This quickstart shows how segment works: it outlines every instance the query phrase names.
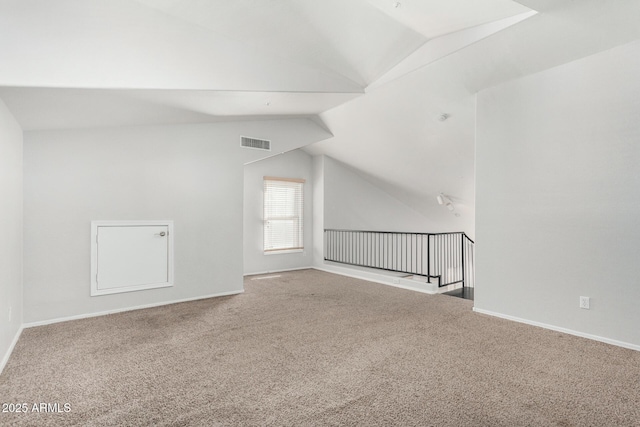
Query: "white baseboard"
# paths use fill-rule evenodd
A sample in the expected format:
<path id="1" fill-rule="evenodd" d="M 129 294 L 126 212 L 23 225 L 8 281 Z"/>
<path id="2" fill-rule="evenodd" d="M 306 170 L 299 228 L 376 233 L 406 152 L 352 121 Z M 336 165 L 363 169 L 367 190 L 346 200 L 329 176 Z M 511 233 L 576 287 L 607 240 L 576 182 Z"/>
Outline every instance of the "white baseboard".
<path id="1" fill-rule="evenodd" d="M 389 286 L 432 295 L 439 293 L 428 289 L 422 289 L 418 287 L 408 286 L 401 283 L 392 283 L 393 277 L 388 277 L 381 275 L 376 275 L 380 277 L 376 277 L 375 273 L 368 273 L 358 274 L 357 270 L 350 270 L 345 268 L 335 267 L 328 268 L 316 266 L 311 267 L 317 270 L 363 280 L 377 283 Z M 406 283 L 410 279 L 399 279 Z"/>
<path id="2" fill-rule="evenodd" d="M 167 305 L 179 303 L 199 300 L 217 297 L 235 295 L 243 293 L 245 290 L 238 290 L 207 295 L 163 302 L 142 305 L 99 312 L 83 314 L 65 317 L 27 323 L 23 324 L 23 328 L 28 328 L 75 320 L 101 316 L 118 313 L 142 309 L 150 308 Z"/>
<path id="3" fill-rule="evenodd" d="M 21 326 L 17 332 L 13 340 L 6 353 L 0 362 L 0 373 L 1 375 L 19 339 L 24 328 L 24 326 Z"/>
<path id="4" fill-rule="evenodd" d="M 307 267 L 302 267 L 292 268 L 286 269 L 272 270 L 258 272 L 246 273 L 242 275 L 245 277 L 255 275 L 270 274 L 284 272 L 302 270 L 311 269 L 315 267 L 309 266 L 305 266 Z"/>
<path id="5" fill-rule="evenodd" d="M 633 344 L 625 342 L 594 335 L 560 327 L 539 322 L 529 320 L 495 312 L 474 307 L 473 311 L 478 313 L 526 324 L 564 333 L 601 342 L 629 349 L 633 350 L 640 351 L 640 345 Z"/>

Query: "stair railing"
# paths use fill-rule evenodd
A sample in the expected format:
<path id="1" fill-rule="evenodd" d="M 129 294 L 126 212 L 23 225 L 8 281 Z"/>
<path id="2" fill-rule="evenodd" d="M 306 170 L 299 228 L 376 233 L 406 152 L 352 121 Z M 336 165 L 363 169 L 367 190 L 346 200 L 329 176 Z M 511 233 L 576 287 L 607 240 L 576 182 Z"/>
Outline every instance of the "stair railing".
<path id="1" fill-rule="evenodd" d="M 474 287 L 474 241 L 463 232 L 435 233 L 426 233 L 325 229 L 325 237 L 324 260 L 354 266 L 365 267 L 425 277 L 430 281 L 437 281 L 439 287 L 457 284 L 467 287 Z"/>

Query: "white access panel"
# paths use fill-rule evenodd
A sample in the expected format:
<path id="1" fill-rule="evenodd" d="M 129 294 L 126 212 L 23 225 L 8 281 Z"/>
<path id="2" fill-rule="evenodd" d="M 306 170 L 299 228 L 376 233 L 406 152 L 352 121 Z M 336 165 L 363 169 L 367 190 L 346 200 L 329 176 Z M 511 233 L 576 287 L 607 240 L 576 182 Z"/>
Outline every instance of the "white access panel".
<path id="1" fill-rule="evenodd" d="M 91 295 L 93 296 L 172 286 L 173 282 L 173 221 L 92 221 L 92 250 Z"/>

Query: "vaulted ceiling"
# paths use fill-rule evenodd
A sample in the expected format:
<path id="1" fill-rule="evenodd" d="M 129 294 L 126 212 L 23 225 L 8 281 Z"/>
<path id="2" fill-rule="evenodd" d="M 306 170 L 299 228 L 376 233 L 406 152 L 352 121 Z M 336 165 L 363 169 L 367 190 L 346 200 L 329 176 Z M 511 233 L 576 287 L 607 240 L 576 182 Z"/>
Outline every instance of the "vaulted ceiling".
<path id="1" fill-rule="evenodd" d="M 0 96 L 25 130 L 53 129 L 293 118 L 309 118 L 328 130 L 334 137 L 305 147 L 310 154 L 328 154 L 348 165 L 398 199 L 427 216 L 445 215 L 435 204 L 435 193 L 447 192 L 460 207 L 460 229 L 473 228 L 474 95 L 482 89 L 639 39 L 640 2 L 636 0 L 268 0 L 0 0 Z M 447 113 L 445 122 L 437 119 Z"/>
<path id="2" fill-rule="evenodd" d="M 2 55 L 0 86 L 11 87 L 0 92 L 25 129 L 58 128 L 235 120 L 264 116 L 315 115 L 362 95 L 365 88 L 431 40 L 443 35 L 525 12 L 528 8 L 508 0 L 485 0 L 481 2 L 464 0 L 435 1 L 407 0 L 401 3 L 378 0 L 233 0 L 54 0 L 0 0 L 0 51 Z"/>

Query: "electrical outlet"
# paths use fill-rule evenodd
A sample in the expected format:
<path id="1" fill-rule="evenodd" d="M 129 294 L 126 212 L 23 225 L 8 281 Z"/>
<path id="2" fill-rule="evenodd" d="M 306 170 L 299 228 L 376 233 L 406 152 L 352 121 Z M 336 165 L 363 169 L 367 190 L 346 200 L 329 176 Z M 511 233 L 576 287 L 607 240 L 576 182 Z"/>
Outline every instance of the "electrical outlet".
<path id="1" fill-rule="evenodd" d="M 585 309 L 589 309 L 590 307 L 590 297 L 580 296 L 579 304 L 580 308 Z"/>
<path id="2" fill-rule="evenodd" d="M 12 321 L 12 306 L 10 306 L 8 310 L 9 323 L 10 322 Z"/>

